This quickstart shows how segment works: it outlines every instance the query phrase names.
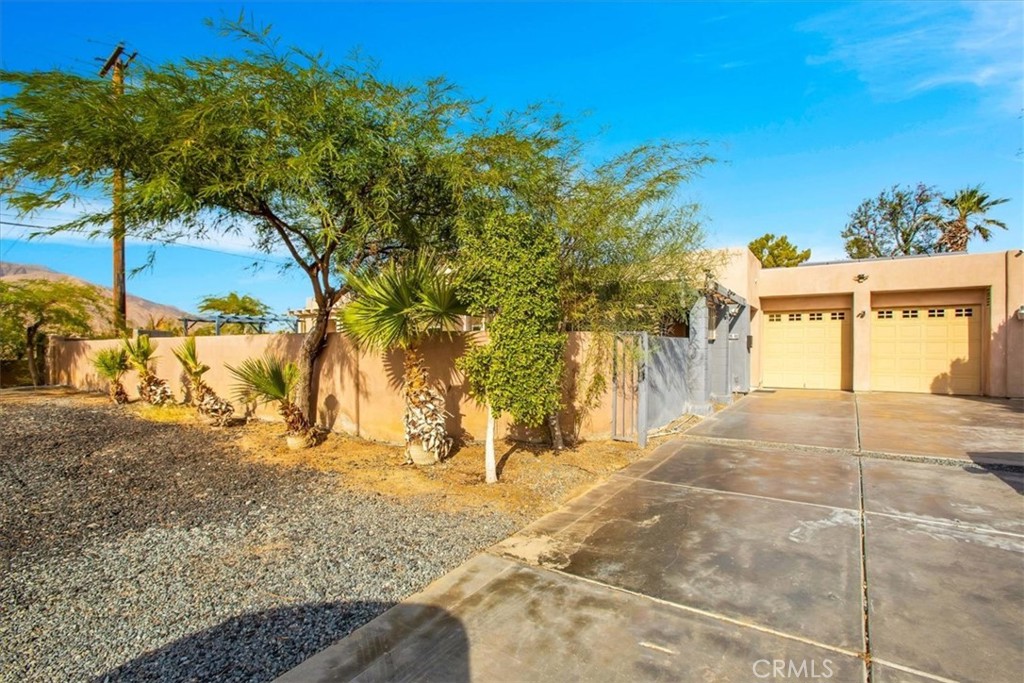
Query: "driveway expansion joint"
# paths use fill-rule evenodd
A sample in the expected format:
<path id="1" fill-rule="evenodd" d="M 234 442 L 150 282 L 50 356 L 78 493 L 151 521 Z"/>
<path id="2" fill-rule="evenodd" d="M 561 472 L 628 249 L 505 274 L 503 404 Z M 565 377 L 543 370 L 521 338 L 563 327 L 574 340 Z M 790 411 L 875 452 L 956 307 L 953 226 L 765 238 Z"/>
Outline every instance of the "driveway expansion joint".
<path id="1" fill-rule="evenodd" d="M 856 512 L 854 508 L 780 498 L 742 492 L 708 488 L 695 485 L 640 478 L 619 473 L 611 475 L 615 478 L 672 487 L 728 496 L 734 496 L 766 501 L 806 506 L 831 510 L 849 511 Z"/>
<path id="2" fill-rule="evenodd" d="M 541 571 L 553 573 L 568 579 L 578 581 L 614 592 L 631 596 L 682 611 L 744 628 L 747 628 L 788 640 L 798 642 L 863 660 L 864 653 L 819 641 L 740 619 L 659 598 L 639 592 L 612 585 L 587 577 L 575 575 L 556 568 L 533 565 L 512 557 L 500 556 L 504 559 Z"/>

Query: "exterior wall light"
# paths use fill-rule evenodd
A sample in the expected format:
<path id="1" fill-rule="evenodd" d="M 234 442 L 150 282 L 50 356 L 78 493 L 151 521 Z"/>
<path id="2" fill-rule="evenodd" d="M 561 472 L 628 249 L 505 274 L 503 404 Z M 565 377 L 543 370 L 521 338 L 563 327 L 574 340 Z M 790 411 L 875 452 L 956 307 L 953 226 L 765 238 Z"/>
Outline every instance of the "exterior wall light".
<path id="1" fill-rule="evenodd" d="M 859 283 L 862 283 L 868 280 L 868 275 L 862 273 L 855 276 L 855 281 Z"/>

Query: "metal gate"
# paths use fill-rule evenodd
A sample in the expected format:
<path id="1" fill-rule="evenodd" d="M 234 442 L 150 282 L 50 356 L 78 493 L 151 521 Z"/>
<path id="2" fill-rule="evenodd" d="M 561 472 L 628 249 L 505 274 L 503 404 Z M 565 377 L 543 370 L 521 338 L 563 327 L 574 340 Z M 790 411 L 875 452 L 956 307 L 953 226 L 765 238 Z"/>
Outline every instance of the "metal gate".
<path id="1" fill-rule="evenodd" d="M 647 333 L 620 333 L 614 337 L 612 352 L 612 438 L 616 440 L 636 442 L 640 447 L 645 447 L 647 440 L 647 391 L 645 375 L 649 343 Z"/>

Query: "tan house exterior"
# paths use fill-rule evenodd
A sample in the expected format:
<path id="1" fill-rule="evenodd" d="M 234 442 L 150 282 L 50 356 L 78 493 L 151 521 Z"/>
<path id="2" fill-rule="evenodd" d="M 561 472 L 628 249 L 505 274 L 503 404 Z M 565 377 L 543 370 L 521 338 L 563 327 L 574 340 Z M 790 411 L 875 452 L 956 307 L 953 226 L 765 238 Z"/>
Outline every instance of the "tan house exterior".
<path id="1" fill-rule="evenodd" d="M 748 299 L 751 317 L 751 385 L 763 387 L 821 388 L 860 391 L 898 391 L 1024 398 L 1024 250 L 975 254 L 963 253 L 809 264 L 793 268 L 763 268 L 751 252 L 745 248 L 728 250 L 729 259 L 717 280 Z"/>

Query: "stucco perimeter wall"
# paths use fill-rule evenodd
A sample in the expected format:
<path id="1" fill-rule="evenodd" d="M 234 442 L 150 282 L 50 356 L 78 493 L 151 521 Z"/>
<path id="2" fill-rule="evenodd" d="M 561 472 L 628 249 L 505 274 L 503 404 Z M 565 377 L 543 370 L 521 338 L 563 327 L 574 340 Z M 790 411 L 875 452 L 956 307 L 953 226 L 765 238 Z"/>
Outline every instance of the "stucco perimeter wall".
<path id="1" fill-rule="evenodd" d="M 759 310 L 767 305 L 779 310 L 786 307 L 796 310 L 810 306 L 822 306 L 824 301 L 845 302 L 853 310 L 853 388 L 857 391 L 870 391 L 871 306 L 952 303 L 966 296 L 984 303 L 986 310 L 988 348 L 983 350 L 984 394 L 996 397 L 1024 397 L 1024 321 L 1017 319 L 1015 313 L 1024 302 L 1024 251 L 1013 251 L 977 254 L 952 254 L 879 260 L 866 260 L 803 266 L 793 268 L 751 269 L 748 260 L 736 257 L 737 265 L 727 271 L 754 273 L 747 291 L 731 284 L 725 285 L 748 297 Z M 755 384 L 761 379 L 760 351 L 763 334 L 763 316 L 758 315 L 756 323 L 752 320 L 754 340 L 753 357 L 757 359 L 752 374 Z"/>
<path id="2" fill-rule="evenodd" d="M 321 426 L 375 440 L 399 443 L 404 439 L 402 417 L 404 406 L 401 394 L 403 352 L 381 353 L 358 350 L 345 335 L 330 333 L 321 359 L 317 396 L 317 423 Z M 447 400 L 449 433 L 470 441 L 483 439 L 486 425 L 486 410 L 468 395 L 465 379 L 454 364 L 474 340 L 485 341 L 487 337 L 478 333 L 459 333 L 430 339 L 422 348 L 428 370 Z M 196 337 L 197 356 L 211 368 L 203 377 L 219 396 L 233 399 L 235 381 L 226 366 L 269 352 L 297 359 L 303 336 L 296 334 L 268 334 Z M 587 333 L 570 333 L 566 351 L 567 367 L 562 427 L 566 434 L 578 433 L 581 438 L 606 438 L 610 435 L 611 387 L 596 393 L 589 410 L 583 410 L 574 396 L 588 386 L 592 372 L 588 372 L 592 341 Z M 56 340 L 51 344 L 49 362 L 50 382 L 84 390 L 106 391 L 107 383 L 98 377 L 90 361 L 98 350 L 119 345 L 119 340 Z M 186 380 L 171 350 L 185 340 L 181 337 L 152 339 L 156 347 L 155 374 L 168 382 L 180 400 Z M 515 426 L 503 419 L 498 421 L 498 435 L 530 439 L 538 434 Z M 138 398 L 136 373 L 130 371 L 123 382 L 131 398 Z M 273 405 L 257 407 L 255 416 L 268 419 L 280 419 Z M 234 401 L 238 415 L 245 414 L 245 407 Z"/>

